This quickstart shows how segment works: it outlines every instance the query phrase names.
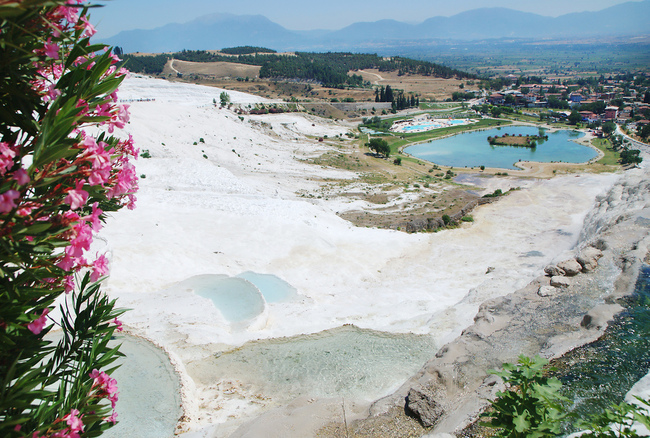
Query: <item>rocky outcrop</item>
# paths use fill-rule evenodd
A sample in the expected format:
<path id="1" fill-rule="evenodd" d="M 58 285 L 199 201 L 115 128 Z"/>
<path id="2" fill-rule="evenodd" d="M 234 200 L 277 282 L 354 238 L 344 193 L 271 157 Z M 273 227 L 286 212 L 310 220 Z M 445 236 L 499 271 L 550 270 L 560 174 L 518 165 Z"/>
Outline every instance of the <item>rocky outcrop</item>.
<path id="1" fill-rule="evenodd" d="M 419 418 L 422 424 L 426 427 L 431 427 L 435 426 L 440 418 L 444 413 L 444 409 L 436 402 L 436 398 L 434 394 L 431 390 L 424 387 L 411 388 L 406 398 L 406 409 Z"/>
<path id="2" fill-rule="evenodd" d="M 578 256 L 577 255 L 576 260 L 581 266 L 583 271 L 586 272 L 593 271 L 598 265 L 598 260 L 603 256 L 603 252 L 599 249 L 592 246 L 588 246 L 580 252 Z"/>
<path id="3" fill-rule="evenodd" d="M 558 263 L 557 268 L 565 273 L 564 275 L 569 277 L 577 275 L 582 271 L 582 266 L 574 259 L 569 259 L 571 260 L 566 260 L 562 262 Z"/>
<path id="4" fill-rule="evenodd" d="M 620 298 L 633 292 L 639 269 L 644 260 L 650 260 L 650 174 L 629 174 L 604 197 L 599 202 L 586 220 L 576 257 L 546 268 L 545 273 L 527 286 L 509 295 L 487 301 L 481 305 L 473 324 L 456 339 L 443 347 L 424 367 L 394 394 L 374 403 L 370 411 L 372 416 L 382 414 L 397 406 L 405 407 L 424 424 L 434 424 L 432 434 L 456 433 L 475 420 L 496 394 L 500 386 L 486 370 L 498 368 L 505 362 L 515 362 L 520 354 L 531 356 L 538 354 L 548 358 L 558 357 L 577 346 L 593 341 L 601 335 L 607 324 L 622 307 L 615 302 Z"/>
<path id="5" fill-rule="evenodd" d="M 564 276 L 565 272 L 556 266 L 552 265 L 548 265 L 550 266 L 545 267 L 544 271 L 547 275 L 552 277 L 555 276 Z"/>
<path id="6" fill-rule="evenodd" d="M 404 224 L 405 230 L 410 233 L 426 231 L 431 231 L 443 228 L 448 225 L 443 221 L 442 217 L 422 217 L 420 218 L 414 219 Z M 486 198 L 488 199 L 479 198 L 467 203 L 464 207 L 454 214 L 449 216 L 450 219 L 449 224 L 457 224 L 475 208 L 479 205 L 481 205 L 492 202 L 498 198 Z"/>
<path id="7" fill-rule="evenodd" d="M 568 278 L 564 276 L 552 276 L 550 280 L 550 285 L 557 288 L 566 288 L 570 286 L 572 281 Z"/>

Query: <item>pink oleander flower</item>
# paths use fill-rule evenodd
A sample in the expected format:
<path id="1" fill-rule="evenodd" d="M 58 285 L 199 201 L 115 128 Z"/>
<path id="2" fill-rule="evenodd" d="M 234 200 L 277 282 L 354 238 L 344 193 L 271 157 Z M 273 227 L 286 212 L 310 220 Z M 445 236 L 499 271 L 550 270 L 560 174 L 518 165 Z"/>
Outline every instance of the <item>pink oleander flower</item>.
<path id="1" fill-rule="evenodd" d="M 115 411 L 113 411 L 111 415 L 111 416 L 104 418 L 104 420 L 111 423 L 116 424 L 117 420 L 118 413 Z"/>
<path id="2" fill-rule="evenodd" d="M 62 93 L 59 89 L 57 89 L 55 84 L 50 84 L 47 89 L 47 94 L 43 97 L 46 102 L 51 100 L 52 101 L 59 97 Z"/>
<path id="3" fill-rule="evenodd" d="M 15 200 L 20 197 L 20 193 L 15 190 L 8 190 L 8 191 L 0 195 L 0 213 L 6 213 L 10 212 L 13 208 L 17 207 Z"/>
<path id="4" fill-rule="evenodd" d="M 90 279 L 94 282 L 105 275 L 109 273 L 108 265 L 108 261 L 104 254 L 103 254 L 97 258 L 93 264 L 93 269 L 91 273 Z"/>
<path id="5" fill-rule="evenodd" d="M 135 204 L 137 200 L 136 196 L 132 194 L 129 194 L 127 197 L 128 200 L 126 204 L 127 209 L 131 210 L 135 209 L 136 205 Z"/>
<path id="6" fill-rule="evenodd" d="M 113 187 L 107 191 L 107 197 L 112 198 L 127 194 L 133 191 L 137 190 L 138 184 L 137 185 L 138 179 L 135 168 L 130 162 L 126 162 L 117 174 L 117 181 Z"/>
<path id="7" fill-rule="evenodd" d="M 79 416 L 80 412 L 76 409 L 72 409 L 70 413 L 63 418 L 66 422 L 72 432 L 83 432 L 83 422 Z"/>
<path id="8" fill-rule="evenodd" d="M 98 202 L 94 202 L 92 206 L 92 214 L 88 216 L 84 219 L 90 223 L 92 230 L 96 232 L 101 230 L 103 226 L 100 217 L 103 212 L 98 206 Z"/>
<path id="9" fill-rule="evenodd" d="M 116 330 L 119 332 L 123 331 L 123 325 L 121 321 L 117 319 L 117 316 L 113 321 L 116 326 Z"/>
<path id="10" fill-rule="evenodd" d="M 114 113 L 109 123 L 108 129 L 109 133 L 112 133 L 115 127 L 122 129 L 129 122 L 130 116 L 128 109 L 130 105 L 117 105 L 118 112 Z"/>
<path id="11" fill-rule="evenodd" d="M 81 19 L 84 25 L 84 31 L 83 36 L 85 37 L 89 37 L 93 36 L 96 32 L 96 31 L 95 27 L 91 24 L 85 16 L 81 17 Z"/>
<path id="12" fill-rule="evenodd" d="M 105 117 L 111 117 L 111 112 L 112 106 L 110 103 L 107 103 L 103 104 L 97 105 L 94 111 L 96 116 Z"/>
<path id="13" fill-rule="evenodd" d="M 70 23 L 77 23 L 79 19 L 79 17 L 77 13 L 78 12 L 78 8 L 76 8 L 68 6 L 62 6 L 58 8 L 57 7 L 56 13 L 60 14 L 61 15 Z"/>
<path id="14" fill-rule="evenodd" d="M 56 265 L 65 271 L 72 271 L 75 265 L 75 261 L 76 259 L 67 255 L 65 255 Z"/>
<path id="15" fill-rule="evenodd" d="M 13 179 L 17 181 L 19 185 L 24 185 L 28 183 L 29 183 L 30 179 L 25 169 L 21 168 L 14 172 L 13 177 Z"/>
<path id="16" fill-rule="evenodd" d="M 12 167 L 14 163 L 13 159 L 16 155 L 15 150 L 11 147 L 9 143 L 4 142 L 0 142 L 0 175 L 3 175 L 8 169 Z"/>
<path id="17" fill-rule="evenodd" d="M 69 275 L 64 278 L 64 290 L 66 294 L 68 294 L 73 291 L 74 291 L 75 285 L 73 276 Z"/>
<path id="18" fill-rule="evenodd" d="M 23 217 L 29 216 L 33 210 L 35 208 L 31 206 L 27 206 L 29 207 L 23 207 L 18 209 L 17 211 L 17 215 Z"/>
<path id="19" fill-rule="evenodd" d="M 92 388 L 97 388 L 99 397 L 104 397 L 108 399 L 111 403 L 113 410 L 115 407 L 116 403 L 118 400 L 118 389 L 116 380 L 107 375 L 105 372 L 94 369 L 90 374 L 90 376 L 93 380 Z"/>
<path id="20" fill-rule="evenodd" d="M 92 239 L 92 229 L 85 222 L 81 222 L 73 225 L 73 232 L 75 233 L 75 237 L 70 241 L 70 245 L 65 248 L 65 254 L 72 258 L 78 258 L 82 256 L 84 251 L 89 250 Z"/>
<path id="21" fill-rule="evenodd" d="M 139 155 L 139 149 L 134 148 L 134 142 L 133 138 L 131 134 L 129 134 L 128 139 L 121 142 L 120 145 L 126 153 L 128 155 L 135 157 L 135 159 L 137 159 Z"/>
<path id="22" fill-rule="evenodd" d="M 83 187 L 85 183 L 85 179 L 77 181 L 75 189 L 69 190 L 68 194 L 63 201 L 70 206 L 73 211 L 81 207 L 85 204 L 87 200 L 89 195 L 87 191 L 83 190 Z"/>
<path id="23" fill-rule="evenodd" d="M 85 158 L 92 163 L 93 167 L 88 179 L 88 183 L 93 186 L 105 184 L 110 178 L 111 168 L 111 159 L 110 154 L 114 153 L 114 149 L 112 148 L 108 151 L 106 150 L 107 144 L 104 142 L 97 143 L 93 137 L 86 137 L 81 143 L 86 149 Z"/>
<path id="24" fill-rule="evenodd" d="M 59 46 L 55 43 L 51 43 L 51 39 L 48 39 L 48 41 L 44 46 L 44 52 L 47 57 L 50 58 L 58 60 L 59 58 Z"/>
<path id="25" fill-rule="evenodd" d="M 70 223 L 76 222 L 80 220 L 80 216 L 75 212 L 70 210 L 66 211 L 63 215 L 64 222 L 67 224 L 72 224 Z"/>
<path id="26" fill-rule="evenodd" d="M 33 334 L 37 335 L 42 331 L 46 324 L 47 320 L 47 316 L 49 312 L 49 309 L 45 308 L 42 313 L 41 316 L 36 319 L 27 325 L 27 327 Z"/>

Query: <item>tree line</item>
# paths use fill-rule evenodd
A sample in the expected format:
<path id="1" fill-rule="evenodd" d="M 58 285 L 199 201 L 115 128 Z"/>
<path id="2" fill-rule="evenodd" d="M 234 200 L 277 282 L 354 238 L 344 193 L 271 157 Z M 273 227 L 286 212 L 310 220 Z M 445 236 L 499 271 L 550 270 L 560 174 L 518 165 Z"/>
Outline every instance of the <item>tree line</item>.
<path id="1" fill-rule="evenodd" d="M 262 47 L 248 46 L 237 46 L 239 47 L 225 48 L 221 49 L 219 52 L 234 55 L 244 55 L 258 53 L 278 53 L 274 50 Z"/>
<path id="2" fill-rule="evenodd" d="M 382 72 L 397 71 L 401 74 L 418 74 L 443 78 L 476 79 L 475 75 L 430 62 L 414 60 L 400 57 L 384 58 L 374 54 L 357 54 L 341 52 L 314 53 L 298 52 L 293 56 L 269 53 L 270 49 L 243 46 L 238 48 L 226 49 L 232 55 L 227 55 L 200 50 L 185 50 L 168 55 L 139 56 L 123 55 L 128 69 L 136 73 L 159 74 L 169 58 L 193 62 L 227 62 L 261 66 L 260 78 L 294 79 L 316 82 L 328 87 L 363 86 L 363 78 L 359 75 L 348 75 L 349 71 L 368 69 L 377 69 Z M 269 54 L 257 54 L 264 51 Z"/>

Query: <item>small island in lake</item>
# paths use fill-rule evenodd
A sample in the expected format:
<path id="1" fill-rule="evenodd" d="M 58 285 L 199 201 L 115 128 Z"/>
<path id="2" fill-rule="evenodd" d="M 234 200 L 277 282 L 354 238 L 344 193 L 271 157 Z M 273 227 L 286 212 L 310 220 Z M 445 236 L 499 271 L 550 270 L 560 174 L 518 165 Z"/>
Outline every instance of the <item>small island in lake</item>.
<path id="1" fill-rule="evenodd" d="M 528 135 L 522 136 L 521 134 L 517 135 L 510 135 L 506 133 L 502 136 L 489 136 L 487 139 L 490 145 L 505 146 L 511 146 L 524 147 L 535 148 L 538 141 L 543 141 L 548 140 L 548 135 Z"/>

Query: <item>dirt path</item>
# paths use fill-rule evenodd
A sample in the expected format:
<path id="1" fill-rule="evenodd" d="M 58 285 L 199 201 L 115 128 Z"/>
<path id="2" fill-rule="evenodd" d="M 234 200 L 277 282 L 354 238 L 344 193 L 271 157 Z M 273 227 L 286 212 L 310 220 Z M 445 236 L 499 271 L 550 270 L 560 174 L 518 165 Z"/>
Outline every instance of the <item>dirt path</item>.
<path id="1" fill-rule="evenodd" d="M 358 70 L 358 72 L 363 73 L 364 73 L 378 77 L 377 78 L 377 80 L 372 83 L 375 85 L 379 85 L 379 81 L 383 81 L 385 79 L 380 75 L 378 74 L 373 72 L 369 72 L 364 70 Z"/>
<path id="2" fill-rule="evenodd" d="M 174 71 L 175 73 L 180 74 L 180 72 L 175 68 L 174 68 L 173 64 L 175 60 L 172 58 L 169 63 L 169 65 L 170 69 Z"/>

